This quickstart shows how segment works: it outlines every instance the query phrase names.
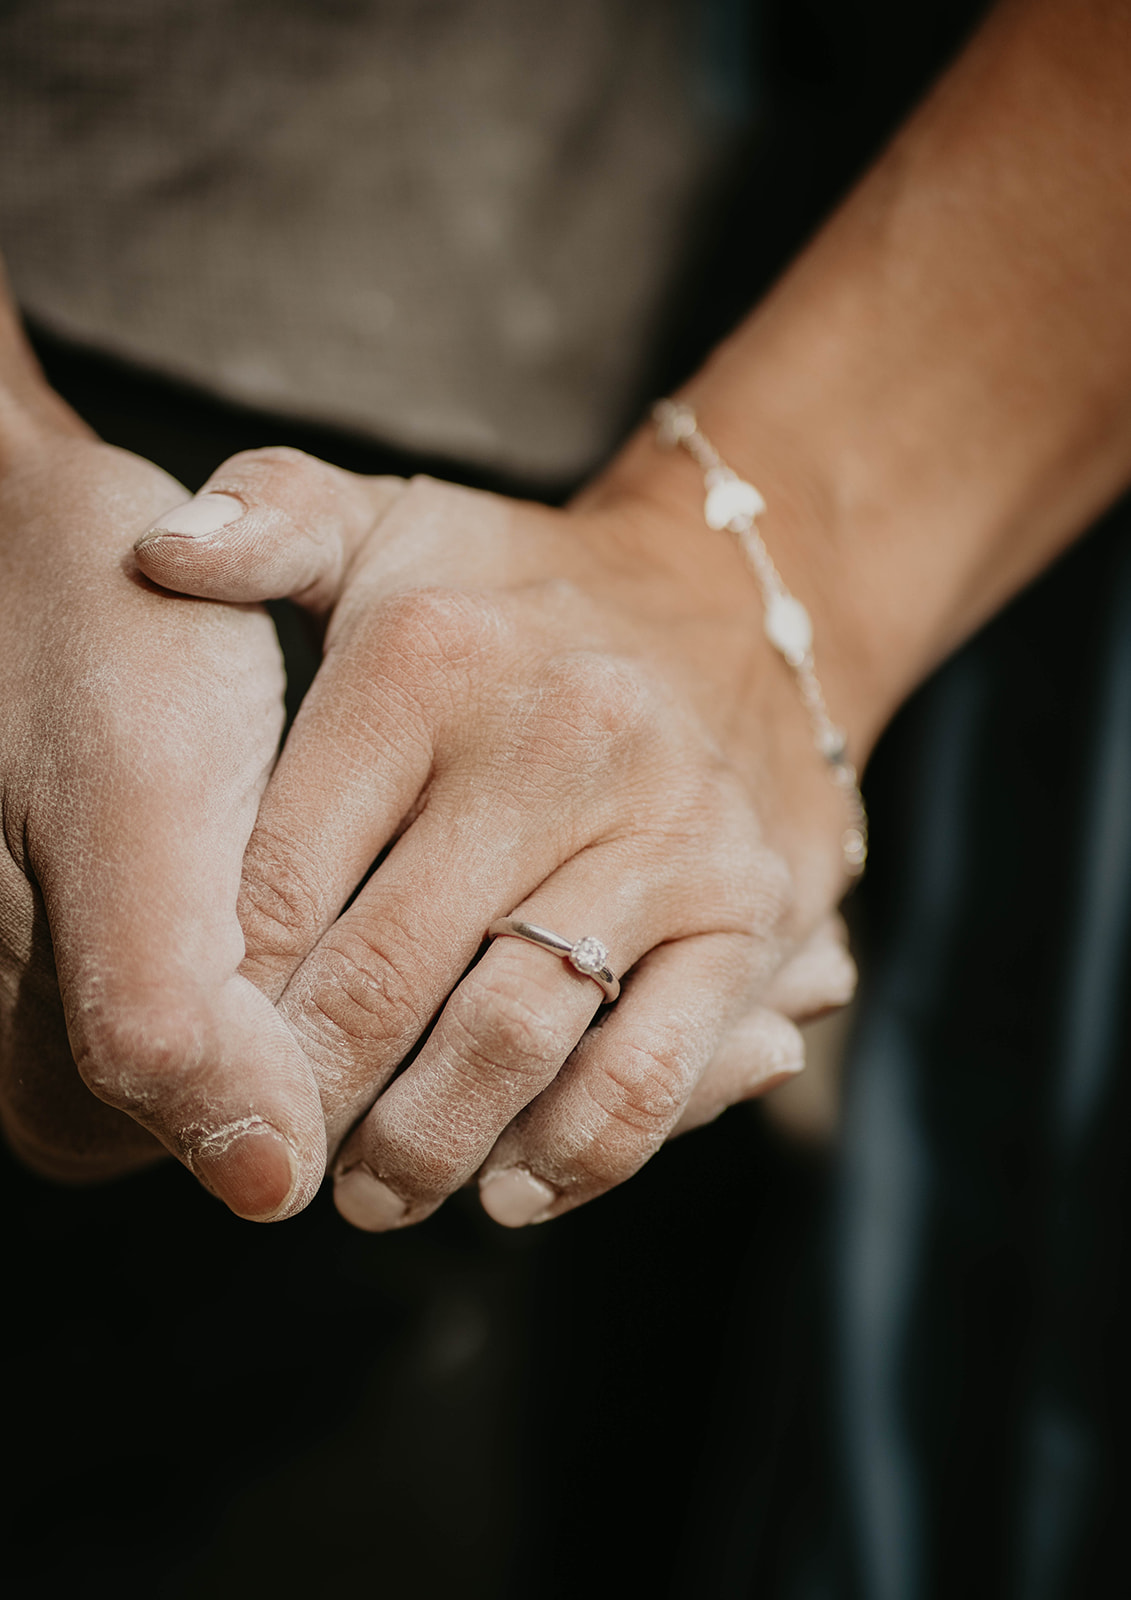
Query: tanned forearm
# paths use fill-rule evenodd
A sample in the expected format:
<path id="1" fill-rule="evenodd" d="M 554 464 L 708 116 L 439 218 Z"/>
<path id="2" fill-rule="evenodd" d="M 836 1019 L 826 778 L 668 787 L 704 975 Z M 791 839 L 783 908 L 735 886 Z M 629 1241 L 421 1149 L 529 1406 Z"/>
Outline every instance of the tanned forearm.
<path id="1" fill-rule="evenodd" d="M 767 300 L 717 352 L 685 392 L 723 456 L 761 488 L 770 508 L 760 524 L 786 581 L 813 611 L 819 664 L 835 715 L 849 726 L 858 756 L 866 753 L 893 710 L 930 669 L 1082 531 L 1131 482 L 1131 6 L 1124 0 L 1010 0 L 995 10 L 967 50 Z M 706 558 L 724 580 L 726 556 L 703 551 L 700 477 L 684 455 L 662 456 L 643 432 L 599 484 L 590 503 L 625 492 L 686 515 L 652 551 L 659 560 L 701 568 Z"/>

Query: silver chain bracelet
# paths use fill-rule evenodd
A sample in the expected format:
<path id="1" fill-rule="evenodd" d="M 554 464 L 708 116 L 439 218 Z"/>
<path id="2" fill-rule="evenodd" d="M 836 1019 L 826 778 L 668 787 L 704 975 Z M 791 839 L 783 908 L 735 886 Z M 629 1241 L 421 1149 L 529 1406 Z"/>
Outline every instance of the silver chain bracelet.
<path id="1" fill-rule="evenodd" d="M 852 815 L 840 841 L 847 875 L 857 877 L 863 872 L 868 852 L 868 822 L 856 768 L 848 758 L 846 733 L 832 722 L 814 666 L 811 619 L 804 605 L 787 589 L 754 523 L 767 506 L 754 485 L 738 477 L 700 430 L 693 408 L 667 398 L 655 404 L 652 414 L 661 448 L 683 447 L 703 471 L 707 491 L 703 515 L 709 528 L 733 532 L 761 587 L 764 610 L 763 625 L 767 638 L 791 668 L 812 728 L 815 746 L 828 768 L 832 781 L 845 794 Z"/>

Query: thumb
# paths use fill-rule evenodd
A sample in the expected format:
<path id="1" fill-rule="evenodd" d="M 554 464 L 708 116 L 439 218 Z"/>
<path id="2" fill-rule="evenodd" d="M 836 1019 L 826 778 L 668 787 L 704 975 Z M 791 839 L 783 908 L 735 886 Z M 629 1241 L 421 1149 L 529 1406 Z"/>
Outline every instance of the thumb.
<path id="1" fill-rule="evenodd" d="M 167 727 L 129 727 L 120 716 L 118 749 L 99 743 L 97 766 L 78 757 L 32 806 L 27 821 L 27 867 L 42 896 L 69 1043 L 80 1077 L 97 1098 L 138 1121 L 239 1215 L 262 1220 L 290 1215 L 307 1204 L 322 1177 L 326 1154 L 325 1123 L 312 1065 L 274 1007 L 238 970 L 245 946 L 236 913 L 240 868 L 257 792 L 238 758 L 228 762 L 222 736 L 211 742 L 192 737 L 195 723 L 223 721 L 222 686 L 190 715 L 167 714 Z M 144 705 L 152 706 L 151 683 L 140 670 L 133 682 Z"/>
<path id="2" fill-rule="evenodd" d="M 138 565 L 148 578 L 166 588 L 199 597 L 247 603 L 290 597 L 317 615 L 328 611 L 340 594 L 344 578 L 361 543 L 404 489 L 402 479 L 361 477 L 289 447 L 272 447 L 239 453 L 221 465 L 193 500 L 166 513 L 134 546 Z"/>

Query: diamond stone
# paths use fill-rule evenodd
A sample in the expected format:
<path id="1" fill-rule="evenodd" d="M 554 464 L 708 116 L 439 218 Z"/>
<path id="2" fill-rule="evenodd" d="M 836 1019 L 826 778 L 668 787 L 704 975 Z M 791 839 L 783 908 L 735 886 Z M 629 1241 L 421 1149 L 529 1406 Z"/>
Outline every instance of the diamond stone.
<path id="1" fill-rule="evenodd" d="M 608 966 L 608 951 L 602 942 L 593 936 L 586 936 L 575 943 L 569 955 L 570 963 L 581 973 L 588 976 L 593 976 Z"/>

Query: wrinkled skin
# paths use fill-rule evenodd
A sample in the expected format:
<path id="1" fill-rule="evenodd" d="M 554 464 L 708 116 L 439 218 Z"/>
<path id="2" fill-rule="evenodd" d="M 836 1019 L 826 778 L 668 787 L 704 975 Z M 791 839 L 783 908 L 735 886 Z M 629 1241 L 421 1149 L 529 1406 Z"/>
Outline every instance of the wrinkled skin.
<path id="1" fill-rule="evenodd" d="M 677 1126 L 690 1126 L 800 1064 L 799 1040 L 774 998 L 794 1017 L 844 1001 L 853 975 L 831 907 L 843 886 L 838 840 L 845 815 L 816 758 L 790 679 L 759 635 L 757 589 L 740 566 L 722 601 L 639 558 L 637 541 L 652 534 L 648 513 L 621 504 L 565 514 L 428 481 L 363 480 L 281 448 L 241 455 L 215 473 L 199 505 L 227 522 L 217 531 L 151 536 L 137 555 L 148 575 L 166 586 L 243 603 L 290 594 L 327 622 L 324 663 L 266 792 L 244 865 L 239 914 L 249 942 L 243 971 L 275 1003 L 317 1072 L 343 1213 L 370 1228 L 417 1221 L 478 1172 L 487 1210 L 511 1223 L 560 1213 L 631 1175 Z M 511 912 L 570 935 L 598 934 L 627 978 L 620 1002 L 594 1029 L 599 987 L 542 950 L 502 937 L 476 959 L 490 921 Z M 714 557 L 728 563 L 734 552 L 719 538 Z M 349 906 L 350 897 L 378 857 L 381 863 Z"/>
<path id="2" fill-rule="evenodd" d="M 161 512 L 185 498 L 179 485 L 148 463 L 86 438 L 79 428 L 46 429 L 25 437 L 0 476 L 0 587 L 6 602 L 0 647 L 3 849 L 0 853 L 0 1109 L 9 1142 L 36 1169 L 67 1181 L 87 1181 L 131 1170 L 171 1150 L 245 1215 L 270 1214 L 305 1203 L 321 1178 L 326 1146 L 317 1090 L 309 1065 L 268 1001 L 238 971 L 245 950 L 236 912 L 241 859 L 282 728 L 282 667 L 270 620 L 256 608 L 175 601 L 141 577 L 131 553 L 132 541 Z"/>
<path id="3" fill-rule="evenodd" d="M 0 646 L 5 854 L 0 859 L 0 1107 L 9 1142 L 36 1169 L 71 1182 L 115 1176 L 171 1151 L 243 1216 L 282 1217 L 306 1204 L 334 1150 L 364 1194 L 342 1208 L 368 1227 L 388 1222 L 363 1188 L 377 1172 L 396 1197 L 394 1220 L 416 1220 L 483 1165 L 534 1172 L 561 1210 L 627 1176 L 675 1126 L 690 1126 L 801 1067 L 801 1041 L 787 1019 L 843 1001 L 853 981 L 838 925 L 827 921 L 784 974 L 780 1013 L 766 982 L 823 919 L 812 909 L 799 919 L 787 868 L 765 842 L 746 784 L 712 728 L 647 652 L 657 644 L 654 618 L 630 619 L 593 601 L 594 582 L 623 583 L 576 534 L 583 521 L 442 486 L 364 482 L 287 451 L 241 458 L 222 480 L 254 500 L 253 542 L 161 540 L 141 552 L 154 577 L 184 582 L 186 557 L 229 604 L 173 597 L 145 579 L 130 551 L 137 534 L 185 497 L 177 484 L 148 464 L 79 435 L 47 431 L 22 448 L 0 483 L 3 583 L 11 608 Z M 555 926 L 599 932 L 632 975 L 621 1004 L 561 1073 L 601 998 L 595 986 L 538 950 L 503 939 L 460 985 L 491 917 L 519 906 Z M 282 726 L 282 671 L 270 622 L 248 595 L 292 591 L 329 621 L 326 663 L 251 832 Z M 437 1014 L 442 1020 L 410 1070 L 373 1103 Z M 342 906 L 394 836 L 400 841 L 348 912 Z"/>

